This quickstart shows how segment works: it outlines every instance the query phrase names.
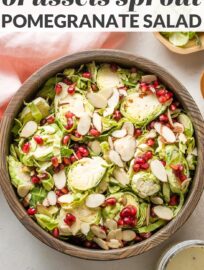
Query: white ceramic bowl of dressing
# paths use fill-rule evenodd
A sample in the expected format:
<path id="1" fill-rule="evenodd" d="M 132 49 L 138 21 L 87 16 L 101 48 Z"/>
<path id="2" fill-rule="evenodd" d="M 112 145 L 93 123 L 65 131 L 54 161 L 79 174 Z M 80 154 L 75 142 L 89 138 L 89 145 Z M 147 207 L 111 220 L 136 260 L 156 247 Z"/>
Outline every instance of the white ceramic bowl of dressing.
<path id="1" fill-rule="evenodd" d="M 156 270 L 203 270 L 204 268 L 204 241 L 200 240 L 186 240 L 188 241 L 181 242 L 173 246 L 164 253 L 160 259 L 157 265 Z"/>

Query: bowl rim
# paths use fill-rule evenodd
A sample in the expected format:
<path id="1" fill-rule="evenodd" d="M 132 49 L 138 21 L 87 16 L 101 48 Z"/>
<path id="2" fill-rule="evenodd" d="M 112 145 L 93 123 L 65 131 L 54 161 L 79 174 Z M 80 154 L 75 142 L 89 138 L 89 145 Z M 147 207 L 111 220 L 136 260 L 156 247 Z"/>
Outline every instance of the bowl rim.
<path id="1" fill-rule="evenodd" d="M 122 259 L 138 255 L 147 251 L 158 245 L 167 239 L 181 227 L 185 223 L 192 213 L 200 198 L 204 187 L 204 182 L 202 179 L 204 172 L 203 160 L 204 162 L 204 123 L 200 111 L 192 98 L 184 86 L 168 72 L 159 65 L 145 58 L 120 50 L 98 49 L 99 50 L 84 51 L 60 58 L 47 64 L 37 71 L 27 79 L 14 96 L 8 106 L 2 120 L 0 130 L 0 183 L 5 196 L 10 207 L 14 213 L 21 222 L 30 232 L 47 245 L 63 253 L 80 258 L 94 260 L 111 260 Z M 194 124 L 196 138 L 198 150 L 198 163 L 193 181 L 191 185 L 191 190 L 182 209 L 175 219 L 159 230 L 148 239 L 137 244 L 119 249 L 105 251 L 101 250 L 93 250 L 80 247 L 67 243 L 55 238 L 43 229 L 31 218 L 27 214 L 24 208 L 18 199 L 14 189 L 11 184 L 8 172 L 6 158 L 10 141 L 10 131 L 15 117 L 20 110 L 24 101 L 32 98 L 36 93 L 38 89 L 48 78 L 67 67 L 75 66 L 83 63 L 87 63 L 94 60 L 97 62 L 114 62 L 124 66 L 135 66 L 145 71 L 152 72 L 174 92 L 184 108 L 188 113 Z"/>

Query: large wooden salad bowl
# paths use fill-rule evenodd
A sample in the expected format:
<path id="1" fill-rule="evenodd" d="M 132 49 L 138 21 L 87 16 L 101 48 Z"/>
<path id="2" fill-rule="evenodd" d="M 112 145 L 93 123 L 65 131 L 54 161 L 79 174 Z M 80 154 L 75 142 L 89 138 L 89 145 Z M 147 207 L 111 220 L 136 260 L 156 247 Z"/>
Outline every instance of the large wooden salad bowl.
<path id="1" fill-rule="evenodd" d="M 122 51 L 112 50 L 95 50 L 91 51 L 86 51 L 61 58 L 45 66 L 34 74 L 26 81 L 15 95 L 9 105 L 5 113 L 1 123 L 0 134 L 0 183 L 6 198 L 11 208 L 17 217 L 28 230 L 35 236 L 47 245 L 63 253 L 86 259 L 99 260 L 113 260 L 126 258 L 140 254 L 149 250 L 155 247 L 167 239 L 181 227 L 191 215 L 197 204 L 201 196 L 204 186 L 203 176 L 204 172 L 204 125 L 203 120 L 198 108 L 193 100 L 184 86 L 165 70 L 158 65 L 146 59 Z M 92 250 L 75 246 L 57 239 L 56 239 L 45 231 L 29 217 L 25 210 L 19 201 L 15 192 L 11 184 L 7 167 L 7 162 L 6 158 L 8 154 L 11 137 L 11 130 L 14 119 L 23 106 L 23 102 L 31 100 L 35 95 L 39 87 L 50 77 L 66 68 L 86 63 L 91 61 L 102 62 L 114 62 L 126 66 L 135 66 L 142 70 L 152 73 L 158 76 L 161 81 L 174 92 L 194 124 L 196 141 L 198 149 L 198 164 L 194 178 L 184 206 L 176 218 L 174 219 L 148 239 L 140 243 L 120 249 L 106 251 L 98 250 Z"/>

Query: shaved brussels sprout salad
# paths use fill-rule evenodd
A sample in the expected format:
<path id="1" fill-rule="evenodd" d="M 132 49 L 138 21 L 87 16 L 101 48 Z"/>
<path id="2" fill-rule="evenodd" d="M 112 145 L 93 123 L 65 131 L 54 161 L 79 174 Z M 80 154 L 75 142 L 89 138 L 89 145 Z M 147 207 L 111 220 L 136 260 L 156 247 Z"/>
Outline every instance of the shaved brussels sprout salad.
<path id="1" fill-rule="evenodd" d="M 161 32 L 161 33 L 165 38 L 169 40 L 170 43 L 177 47 L 182 47 L 187 45 L 190 41 L 194 41 L 197 46 L 201 46 L 202 44 L 201 40 L 199 36 L 199 33 L 193 32 Z"/>
<path id="2" fill-rule="evenodd" d="M 16 190 L 20 200 L 26 209 L 28 214 L 45 230 L 55 237 L 73 244 L 93 249 L 101 248 L 105 250 L 121 248 L 145 240 L 175 217 L 183 206 L 196 167 L 197 153 L 192 122 L 178 102 L 172 92 L 164 86 L 154 74 L 146 74 L 134 67 L 128 68 L 121 67 L 115 64 L 97 64 L 93 62 L 76 68 L 68 68 L 47 81 L 40 89 L 35 99 L 26 104 L 16 119 L 12 130 L 13 138 L 8 159 L 8 164 L 11 181 Z"/>

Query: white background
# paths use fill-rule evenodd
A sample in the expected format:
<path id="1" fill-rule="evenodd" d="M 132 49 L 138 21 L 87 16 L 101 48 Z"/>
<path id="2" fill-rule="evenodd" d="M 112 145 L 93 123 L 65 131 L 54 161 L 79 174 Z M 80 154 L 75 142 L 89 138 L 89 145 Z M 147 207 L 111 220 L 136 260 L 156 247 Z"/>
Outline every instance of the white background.
<path id="1" fill-rule="evenodd" d="M 0 190 L 0 270 L 11 270 L 68 270 L 90 270 L 94 269 L 101 270 L 122 270 L 126 269 L 131 270 L 153 270 L 156 263 L 163 250 L 172 243 L 187 239 L 200 239 L 204 240 L 204 213 L 203 209 L 204 201 L 204 194 L 198 206 L 189 220 L 172 238 L 166 241 L 161 245 L 148 253 L 135 257 L 121 261 L 103 262 L 95 262 L 82 260 L 59 253 L 46 246 L 30 234 L 16 218 L 9 208 Z M 159 43 L 154 37 L 152 33 L 135 33 L 129 35 L 126 44 L 121 48 L 131 52 L 149 58 L 164 67 L 185 85 L 195 100 L 204 116 L 204 101 L 201 96 L 199 89 L 199 78 L 202 71 L 204 71 L 204 52 L 194 54 L 185 56 L 175 54 L 170 52 Z"/>

